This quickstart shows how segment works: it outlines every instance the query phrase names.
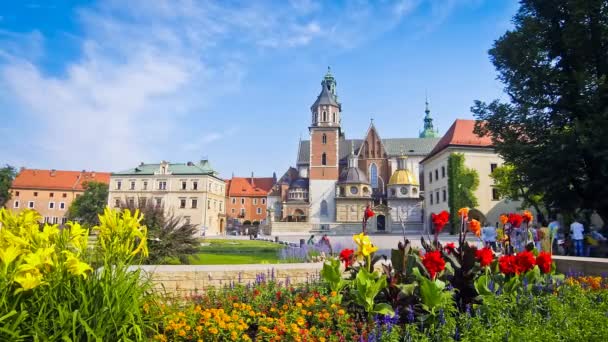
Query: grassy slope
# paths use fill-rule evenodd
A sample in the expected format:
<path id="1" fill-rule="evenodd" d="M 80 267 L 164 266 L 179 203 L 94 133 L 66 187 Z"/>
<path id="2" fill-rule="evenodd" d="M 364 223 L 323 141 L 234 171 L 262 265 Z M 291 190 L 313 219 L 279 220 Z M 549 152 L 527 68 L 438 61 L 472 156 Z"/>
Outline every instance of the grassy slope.
<path id="1" fill-rule="evenodd" d="M 278 252 L 283 246 L 269 242 L 245 240 L 237 240 L 207 239 L 203 242 L 211 244 L 208 246 L 201 246 L 199 250 L 201 252 L 190 258 L 190 263 L 194 265 L 240 264 L 271 263 L 278 263 Z"/>

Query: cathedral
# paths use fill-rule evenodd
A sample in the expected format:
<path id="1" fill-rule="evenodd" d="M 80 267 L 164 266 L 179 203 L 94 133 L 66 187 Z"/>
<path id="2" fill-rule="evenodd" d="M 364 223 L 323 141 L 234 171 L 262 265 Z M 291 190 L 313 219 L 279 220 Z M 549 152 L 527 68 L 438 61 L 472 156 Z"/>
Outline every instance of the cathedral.
<path id="1" fill-rule="evenodd" d="M 290 168 L 276 183 L 268 197 L 273 222 L 306 222 L 312 231 L 353 231 L 360 230 L 364 209 L 370 204 L 376 214 L 368 223 L 368 232 L 399 232 L 403 228 L 412 231 L 422 231 L 424 212 L 423 205 L 424 187 L 420 161 L 429 154 L 439 140 L 439 134 L 433 127 L 433 123 L 427 103 L 424 127 L 418 138 L 382 138 L 372 120 L 368 129 L 362 139 L 348 139 L 342 129 L 342 104 L 338 101 L 336 81 L 329 68 L 321 83 L 321 91 L 310 108 L 309 140 L 300 140 L 296 168 Z"/>

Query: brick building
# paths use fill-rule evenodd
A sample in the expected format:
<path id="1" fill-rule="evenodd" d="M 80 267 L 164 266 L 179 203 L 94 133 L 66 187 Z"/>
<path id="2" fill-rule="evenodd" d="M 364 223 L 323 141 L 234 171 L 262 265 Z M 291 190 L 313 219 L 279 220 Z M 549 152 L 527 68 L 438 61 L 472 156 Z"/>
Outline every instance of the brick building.
<path id="1" fill-rule="evenodd" d="M 229 219 L 236 220 L 242 223 L 259 223 L 267 218 L 267 197 L 274 184 L 276 183 L 276 177 L 254 177 L 253 174 L 250 178 L 238 177 L 234 177 L 226 182 L 226 195 L 227 199 L 226 203 L 226 214 Z"/>
<path id="2" fill-rule="evenodd" d="M 28 169 L 22 168 L 14 180 L 10 190 L 11 196 L 11 200 L 6 203 L 6 207 L 11 210 L 16 212 L 26 209 L 32 209 L 37 211 L 41 215 L 44 222 L 54 224 L 63 224 L 67 221 L 68 209 L 75 198 L 84 193 L 84 183 L 91 181 L 100 182 L 108 184 L 110 179 L 110 173 L 90 171 L 73 171 Z"/>

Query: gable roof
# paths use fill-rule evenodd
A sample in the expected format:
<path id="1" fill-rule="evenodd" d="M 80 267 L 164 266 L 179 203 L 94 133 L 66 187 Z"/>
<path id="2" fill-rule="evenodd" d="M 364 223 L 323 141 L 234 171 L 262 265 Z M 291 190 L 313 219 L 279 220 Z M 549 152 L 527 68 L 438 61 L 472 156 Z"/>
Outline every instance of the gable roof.
<path id="1" fill-rule="evenodd" d="M 226 192 L 227 196 L 265 196 L 269 193 L 272 188 L 274 184 L 274 178 L 270 177 L 257 177 L 252 178 L 238 177 L 233 177 L 229 180 L 227 182 Z"/>
<path id="2" fill-rule="evenodd" d="M 11 188 L 32 189 L 47 189 L 84 191 L 83 183 L 90 181 L 100 182 L 108 184 L 110 179 L 110 173 L 90 171 L 77 171 L 55 170 L 33 169 L 22 169 L 12 182 Z"/>
<path id="3" fill-rule="evenodd" d="M 476 120 L 464 119 L 457 119 L 455 121 L 429 154 L 422 160 L 424 161 L 439 153 L 446 148 L 451 146 L 470 147 L 479 147 L 483 148 L 492 147 L 493 145 L 491 137 L 487 136 L 479 137 L 474 131 Z"/>
<path id="4" fill-rule="evenodd" d="M 385 150 L 389 157 L 394 157 L 399 156 L 403 153 L 409 156 L 425 156 L 429 154 L 440 140 L 440 138 L 389 138 L 387 139 L 381 139 L 384 146 Z M 340 139 L 339 144 L 339 156 L 341 160 L 347 158 L 351 150 L 351 142 L 355 149 L 355 154 L 358 154 L 363 142 L 363 139 Z M 299 147 L 297 163 L 299 165 L 305 165 L 309 164 L 310 156 L 310 140 L 302 140 Z"/>
<path id="5" fill-rule="evenodd" d="M 212 168 L 208 160 L 202 160 L 198 163 L 194 163 L 190 162 L 186 163 L 167 163 L 167 173 L 173 175 L 208 175 L 217 176 L 217 172 Z M 118 172 L 113 172 L 111 176 L 126 176 L 153 175 L 159 172 L 161 163 L 147 164 L 141 163 L 140 165 L 134 168 Z"/>

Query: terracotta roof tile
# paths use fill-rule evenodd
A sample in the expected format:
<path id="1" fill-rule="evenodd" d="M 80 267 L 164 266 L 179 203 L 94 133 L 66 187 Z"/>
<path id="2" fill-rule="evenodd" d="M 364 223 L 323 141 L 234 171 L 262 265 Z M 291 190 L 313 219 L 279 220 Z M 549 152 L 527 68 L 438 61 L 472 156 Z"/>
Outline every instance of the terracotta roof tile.
<path id="1" fill-rule="evenodd" d="M 274 184 L 274 179 L 270 177 L 264 178 L 260 177 L 256 178 L 253 178 L 253 185 L 252 182 L 252 178 L 237 177 L 233 177 L 232 179 L 227 181 L 227 196 L 265 196 L 269 193 L 271 189 Z"/>
<path id="2" fill-rule="evenodd" d="M 492 139 L 488 136 L 480 137 L 474 133 L 474 127 L 477 120 L 457 119 L 455 121 L 429 154 L 429 155 L 422 160 L 426 160 L 442 151 L 444 149 L 450 146 L 483 147 L 489 147 L 493 146 Z"/>
<path id="3" fill-rule="evenodd" d="M 87 181 L 95 181 L 108 184 L 110 179 L 110 173 L 89 171 L 76 171 L 54 170 L 24 169 L 19 172 L 12 184 L 12 188 L 48 189 L 69 190 L 83 190 L 83 183 Z"/>

